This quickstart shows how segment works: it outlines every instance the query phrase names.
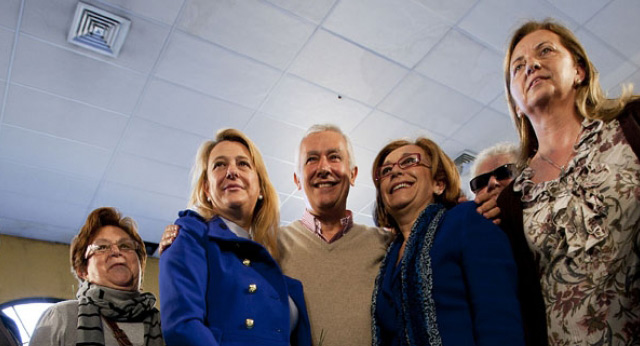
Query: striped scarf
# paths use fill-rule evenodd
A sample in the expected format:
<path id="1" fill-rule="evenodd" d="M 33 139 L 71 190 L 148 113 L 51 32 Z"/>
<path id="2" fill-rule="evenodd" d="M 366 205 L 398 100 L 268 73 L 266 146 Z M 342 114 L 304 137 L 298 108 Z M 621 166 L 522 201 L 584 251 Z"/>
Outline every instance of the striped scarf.
<path id="1" fill-rule="evenodd" d="M 78 311 L 77 338 L 76 346 L 104 346 L 104 339 L 102 317 L 121 322 L 140 322 L 144 324 L 144 337 L 146 346 L 164 346 L 160 325 L 159 311 L 154 307 L 156 300 L 153 294 L 134 291 L 122 291 L 92 284 L 85 281 L 81 285 L 76 295 L 79 302 Z"/>

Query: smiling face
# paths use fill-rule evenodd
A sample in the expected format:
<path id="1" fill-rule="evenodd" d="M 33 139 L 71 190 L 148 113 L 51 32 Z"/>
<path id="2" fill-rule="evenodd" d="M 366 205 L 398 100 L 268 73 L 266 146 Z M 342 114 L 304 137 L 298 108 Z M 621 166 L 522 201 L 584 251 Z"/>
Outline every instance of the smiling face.
<path id="1" fill-rule="evenodd" d="M 390 174 L 380 180 L 379 185 L 380 192 L 384 206 L 391 216 L 397 221 L 407 215 L 412 216 L 414 220 L 425 207 L 433 202 L 436 194 L 439 195 L 444 191 L 445 184 L 440 181 L 434 181 L 431 176 L 432 174 L 431 169 L 424 166 L 431 166 L 430 158 L 422 148 L 414 144 L 410 144 L 398 148 L 390 152 L 381 164 L 383 165 L 392 164 L 411 154 L 418 153 L 421 157 L 421 162 L 425 165 L 416 165 L 403 169 L 394 164 Z"/>
<path id="2" fill-rule="evenodd" d="M 583 80 L 585 76 L 584 69 L 577 64 L 573 56 L 562 44 L 559 35 L 547 30 L 537 30 L 523 37 L 514 48 L 509 64 L 510 78 L 509 91 L 515 103 L 516 111 L 531 114 L 537 110 L 546 108 L 553 102 L 562 103 L 569 102 L 573 105 L 576 95 L 575 85 Z"/>
<path id="3" fill-rule="evenodd" d="M 117 246 L 112 246 L 110 250 L 105 252 L 97 252 L 89 253 L 89 257 L 87 261 L 86 272 L 77 272 L 79 277 L 91 283 L 115 289 L 131 291 L 136 291 L 140 288 L 141 268 L 140 261 L 136 251 L 120 251 Z M 126 240 L 134 241 L 126 232 L 118 227 L 109 225 L 100 228 L 92 241 L 93 244 L 98 243 L 105 243 L 117 244 Z"/>
<path id="4" fill-rule="evenodd" d="M 259 179 L 248 149 L 242 143 L 231 141 L 221 141 L 210 151 L 207 169 L 207 179 L 205 183 L 206 194 L 214 207 L 223 217 L 233 220 L 237 220 L 236 215 L 241 215 L 240 225 L 244 227 L 250 224 L 260 191 Z"/>
<path id="5" fill-rule="evenodd" d="M 303 189 L 312 213 L 316 215 L 332 212 L 339 213 L 340 217 L 346 210 L 346 204 L 350 186 L 354 184 L 357 173 L 357 166 L 350 170 L 350 164 L 346 141 L 341 134 L 333 131 L 321 131 L 308 136 L 300 143 L 300 167 L 301 177 L 294 173 L 294 180 L 299 189 Z"/>

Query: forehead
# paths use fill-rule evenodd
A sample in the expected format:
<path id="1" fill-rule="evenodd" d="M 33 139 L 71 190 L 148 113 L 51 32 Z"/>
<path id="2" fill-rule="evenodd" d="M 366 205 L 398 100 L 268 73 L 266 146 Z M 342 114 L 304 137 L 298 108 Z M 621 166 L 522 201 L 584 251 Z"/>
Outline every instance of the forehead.
<path id="1" fill-rule="evenodd" d="M 512 59 L 516 58 L 525 50 L 535 48 L 539 44 L 543 42 L 550 42 L 558 44 L 562 46 L 560 37 L 552 31 L 541 29 L 532 32 L 523 37 L 516 45 L 513 50 Z"/>
<path id="2" fill-rule="evenodd" d="M 250 157 L 248 149 L 242 144 L 238 142 L 230 141 L 222 141 L 216 145 L 211 151 L 209 155 L 209 160 L 212 160 L 218 157 L 232 157 L 243 156 Z"/>
<path id="3" fill-rule="evenodd" d="M 385 162 L 393 162 L 408 154 L 419 153 L 421 156 L 422 160 L 429 159 L 429 158 L 425 151 L 419 146 L 412 144 L 406 145 L 398 148 L 389 153 L 389 155 L 385 158 Z"/>
<path id="4" fill-rule="evenodd" d="M 125 238 L 132 239 L 124 230 L 119 227 L 111 225 L 107 225 L 102 227 L 98 229 L 93 238 L 93 240 L 102 239 L 113 241 L 116 241 Z"/>
<path id="5" fill-rule="evenodd" d="M 511 163 L 516 163 L 508 154 L 501 154 L 499 155 L 494 155 L 489 157 L 481 162 L 478 166 L 476 175 L 479 175 L 490 172 L 499 167 Z"/>
<path id="6" fill-rule="evenodd" d="M 304 155 L 310 152 L 324 152 L 337 150 L 338 151 L 346 151 L 346 143 L 344 137 L 339 133 L 332 131 L 323 131 L 321 132 L 311 134 L 302 140 L 300 147 L 301 155 Z"/>

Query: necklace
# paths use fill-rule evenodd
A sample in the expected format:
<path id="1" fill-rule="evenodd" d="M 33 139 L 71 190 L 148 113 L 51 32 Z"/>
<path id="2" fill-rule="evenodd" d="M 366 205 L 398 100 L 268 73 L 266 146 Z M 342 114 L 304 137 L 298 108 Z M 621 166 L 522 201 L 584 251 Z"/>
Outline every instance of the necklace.
<path id="1" fill-rule="evenodd" d="M 542 160 L 549 164 L 560 171 L 560 176 L 563 176 L 565 173 L 565 165 L 559 165 L 549 158 L 542 154 L 538 152 L 538 154 Z"/>

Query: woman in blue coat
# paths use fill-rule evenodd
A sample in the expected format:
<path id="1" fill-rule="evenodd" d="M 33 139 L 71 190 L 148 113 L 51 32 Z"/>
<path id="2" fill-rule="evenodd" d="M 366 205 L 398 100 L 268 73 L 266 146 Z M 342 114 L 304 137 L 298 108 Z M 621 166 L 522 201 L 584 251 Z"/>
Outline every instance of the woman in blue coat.
<path id="1" fill-rule="evenodd" d="M 520 311 L 516 288 L 516 268 L 506 235 L 495 225 L 476 212 L 476 203 L 470 202 L 455 205 L 460 194 L 459 178 L 455 165 L 435 143 L 424 137 L 412 142 L 401 140 L 392 142 L 384 147 L 374 160 L 373 175 L 377 192 L 375 218 L 377 225 L 392 229 L 396 235 L 381 266 L 373 297 L 373 346 L 443 345 L 447 346 L 484 345 L 524 345 Z"/>
<path id="2" fill-rule="evenodd" d="M 238 130 L 228 129 L 219 132 L 215 140 L 203 143 L 198 152 L 193 172 L 193 186 L 190 201 L 190 209 L 180 212 L 176 225 L 180 225 L 180 232 L 170 248 L 163 253 L 160 262 L 160 294 L 162 329 L 167 345 L 277 345 L 282 346 L 297 345 L 310 346 L 310 330 L 301 283 L 283 275 L 276 261 L 277 257 L 276 234 L 279 222 L 277 194 L 269 180 L 263 159 L 254 144 Z"/>

